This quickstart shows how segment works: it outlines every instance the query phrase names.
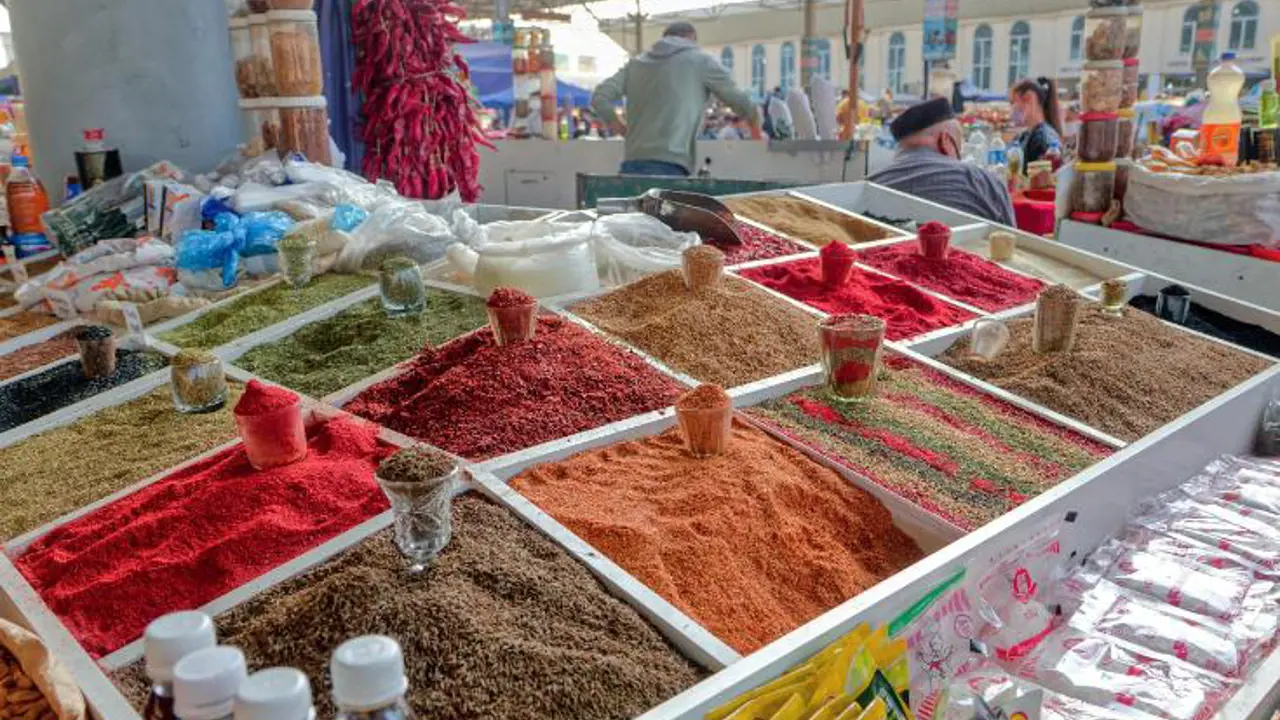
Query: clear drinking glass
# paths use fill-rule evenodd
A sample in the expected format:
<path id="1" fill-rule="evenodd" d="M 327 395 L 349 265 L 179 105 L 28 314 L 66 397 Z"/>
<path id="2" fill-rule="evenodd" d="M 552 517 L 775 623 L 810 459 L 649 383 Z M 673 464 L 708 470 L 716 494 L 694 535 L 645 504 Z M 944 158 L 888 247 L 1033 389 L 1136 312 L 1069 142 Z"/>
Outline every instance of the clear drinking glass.
<path id="1" fill-rule="evenodd" d="M 280 272 L 286 283 L 295 288 L 303 287 L 308 284 L 313 275 L 313 267 L 318 245 L 316 241 L 302 234 L 285 236 L 278 245 Z"/>
<path id="2" fill-rule="evenodd" d="M 425 309 L 426 299 L 426 291 L 420 267 L 411 259 L 403 257 L 394 257 L 384 261 L 380 268 L 380 286 L 381 302 L 384 310 L 389 317 L 397 317 L 420 314 Z"/>
<path id="3" fill-rule="evenodd" d="M 462 468 L 456 465 L 449 473 L 435 478 L 405 482 L 397 482 L 374 476 L 392 506 L 394 539 L 398 549 L 410 562 L 410 573 L 422 572 L 445 547 L 451 538 L 451 500 L 461 482 Z"/>
<path id="4" fill-rule="evenodd" d="M 836 400 L 857 401 L 873 395 L 876 387 L 886 326 L 882 319 L 868 315 L 845 315 L 826 318 L 819 323 L 820 347 L 826 387 Z"/>

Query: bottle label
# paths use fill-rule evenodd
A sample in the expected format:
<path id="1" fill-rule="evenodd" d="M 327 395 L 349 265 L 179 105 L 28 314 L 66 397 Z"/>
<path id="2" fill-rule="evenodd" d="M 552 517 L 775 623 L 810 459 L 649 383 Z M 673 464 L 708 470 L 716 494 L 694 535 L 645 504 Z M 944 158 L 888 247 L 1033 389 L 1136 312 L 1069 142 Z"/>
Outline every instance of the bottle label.
<path id="1" fill-rule="evenodd" d="M 1240 124 L 1204 124 L 1200 132 L 1200 151 L 1199 156 L 1202 161 L 1207 161 L 1233 167 L 1238 161 Z"/>

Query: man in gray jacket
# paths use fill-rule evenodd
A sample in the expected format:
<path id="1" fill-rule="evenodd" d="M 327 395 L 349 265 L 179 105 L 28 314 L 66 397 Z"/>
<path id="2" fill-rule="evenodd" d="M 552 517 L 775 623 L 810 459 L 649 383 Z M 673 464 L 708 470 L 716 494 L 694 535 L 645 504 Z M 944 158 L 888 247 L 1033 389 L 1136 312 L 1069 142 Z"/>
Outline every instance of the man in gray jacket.
<path id="1" fill-rule="evenodd" d="M 592 107 L 597 115 L 625 139 L 625 159 L 621 168 L 622 174 L 687 176 L 696 165 L 695 142 L 710 95 L 714 95 L 741 117 L 750 118 L 753 139 L 759 137 L 759 117 L 749 96 L 737 87 L 723 66 L 714 58 L 698 49 L 695 28 L 687 22 L 677 22 L 667 28 L 663 37 L 648 51 L 629 61 L 620 71 L 596 88 L 592 98 Z M 614 107 L 625 96 L 627 124 L 619 119 Z"/>

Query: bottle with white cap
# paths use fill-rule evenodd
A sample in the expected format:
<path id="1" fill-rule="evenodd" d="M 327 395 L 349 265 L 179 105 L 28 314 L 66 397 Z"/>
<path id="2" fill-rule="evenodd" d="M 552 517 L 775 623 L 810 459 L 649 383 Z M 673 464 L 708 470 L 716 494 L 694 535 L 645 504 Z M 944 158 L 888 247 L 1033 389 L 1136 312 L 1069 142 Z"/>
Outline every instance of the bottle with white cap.
<path id="1" fill-rule="evenodd" d="M 316 712 L 313 706 L 310 683 L 302 672 L 293 668 L 277 667 L 259 671 L 249 676 L 241 685 L 236 695 L 234 707 L 234 720 L 315 720 Z"/>
<path id="2" fill-rule="evenodd" d="M 151 622 L 147 627 L 144 634 L 145 671 L 152 684 L 151 693 L 145 706 L 143 716 L 145 720 L 175 720 L 173 686 L 174 668 L 179 661 L 192 652 L 216 646 L 216 636 L 213 622 L 207 614 L 197 611 L 183 611 L 165 615 Z"/>
<path id="3" fill-rule="evenodd" d="M 410 720 L 414 717 L 405 698 L 408 687 L 401 648 L 393 638 L 377 635 L 352 638 L 334 650 L 331 666 L 334 699 L 339 711 L 336 720 Z"/>
<path id="4" fill-rule="evenodd" d="M 175 715 L 181 720 L 232 720 L 234 704 L 237 692 L 247 676 L 247 665 L 243 654 L 239 649 L 228 646 L 216 646 L 191 653 L 178 662 L 174 669 Z"/>

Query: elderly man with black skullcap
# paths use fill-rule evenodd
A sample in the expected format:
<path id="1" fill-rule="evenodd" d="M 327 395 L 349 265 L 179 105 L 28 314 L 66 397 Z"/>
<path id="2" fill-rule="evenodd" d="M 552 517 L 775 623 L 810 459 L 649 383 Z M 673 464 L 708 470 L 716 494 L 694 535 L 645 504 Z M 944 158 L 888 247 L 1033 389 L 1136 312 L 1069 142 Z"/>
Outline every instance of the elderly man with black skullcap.
<path id="1" fill-rule="evenodd" d="M 1007 188 L 993 173 L 960 160 L 963 139 L 961 126 L 956 119 L 949 100 L 937 98 L 909 108 L 891 123 L 890 130 L 899 145 L 898 153 L 890 166 L 872 175 L 869 181 L 1007 226 L 1015 226 L 1013 207 Z"/>

